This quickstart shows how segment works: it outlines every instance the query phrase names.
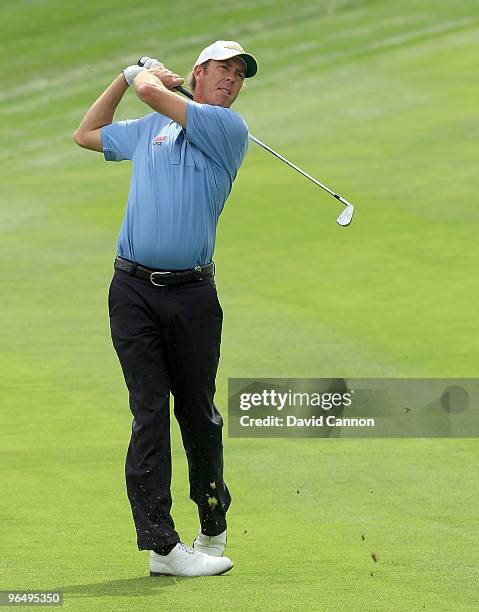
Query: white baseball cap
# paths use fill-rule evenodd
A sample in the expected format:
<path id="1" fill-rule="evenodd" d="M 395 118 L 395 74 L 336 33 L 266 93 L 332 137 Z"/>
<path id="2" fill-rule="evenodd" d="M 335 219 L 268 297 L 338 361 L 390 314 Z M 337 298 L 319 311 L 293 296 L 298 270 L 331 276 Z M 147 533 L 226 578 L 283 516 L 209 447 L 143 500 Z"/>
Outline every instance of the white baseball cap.
<path id="1" fill-rule="evenodd" d="M 258 67 L 257 61 L 253 55 L 246 53 L 242 47 L 237 42 L 220 40 L 215 42 L 204 49 L 200 54 L 194 66 L 195 67 L 209 60 L 223 60 L 238 56 L 244 60 L 246 64 L 246 78 L 252 77 L 256 74 Z"/>

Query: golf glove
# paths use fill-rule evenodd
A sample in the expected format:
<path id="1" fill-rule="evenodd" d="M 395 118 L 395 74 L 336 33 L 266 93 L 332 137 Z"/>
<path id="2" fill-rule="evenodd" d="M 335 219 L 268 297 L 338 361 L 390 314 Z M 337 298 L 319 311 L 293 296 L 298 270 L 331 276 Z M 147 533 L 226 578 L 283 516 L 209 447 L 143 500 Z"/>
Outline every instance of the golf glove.
<path id="1" fill-rule="evenodd" d="M 158 67 L 163 67 L 163 64 L 156 59 L 147 57 L 149 56 L 145 56 L 140 59 L 141 66 L 137 64 L 129 66 L 122 71 L 126 81 L 129 86 L 133 85 L 135 79 L 138 74 L 142 71 L 146 69 Z"/>

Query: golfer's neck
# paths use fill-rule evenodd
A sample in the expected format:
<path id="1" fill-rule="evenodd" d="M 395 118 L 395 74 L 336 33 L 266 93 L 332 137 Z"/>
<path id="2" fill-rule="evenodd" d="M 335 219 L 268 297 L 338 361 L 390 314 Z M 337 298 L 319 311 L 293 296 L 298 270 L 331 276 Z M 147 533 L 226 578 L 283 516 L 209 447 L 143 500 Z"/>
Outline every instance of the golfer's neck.
<path id="1" fill-rule="evenodd" d="M 193 94 L 193 101 L 194 101 L 201 104 L 207 104 L 208 102 L 202 93 L 200 92 L 196 89 Z"/>
<path id="2" fill-rule="evenodd" d="M 218 103 L 213 103 L 209 101 L 206 97 L 195 91 L 193 95 L 193 101 L 194 101 L 201 104 L 216 104 Z M 231 104 L 230 106 L 224 106 L 224 108 L 230 108 Z"/>

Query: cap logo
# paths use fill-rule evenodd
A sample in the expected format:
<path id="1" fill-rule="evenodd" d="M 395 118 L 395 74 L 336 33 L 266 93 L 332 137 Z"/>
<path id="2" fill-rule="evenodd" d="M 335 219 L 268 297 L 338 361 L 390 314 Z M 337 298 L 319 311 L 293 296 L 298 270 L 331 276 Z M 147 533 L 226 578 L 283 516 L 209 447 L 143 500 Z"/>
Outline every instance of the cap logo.
<path id="1" fill-rule="evenodd" d="M 244 52 L 244 50 L 240 45 L 234 44 L 232 45 L 224 45 L 224 48 L 236 50 L 242 52 Z"/>

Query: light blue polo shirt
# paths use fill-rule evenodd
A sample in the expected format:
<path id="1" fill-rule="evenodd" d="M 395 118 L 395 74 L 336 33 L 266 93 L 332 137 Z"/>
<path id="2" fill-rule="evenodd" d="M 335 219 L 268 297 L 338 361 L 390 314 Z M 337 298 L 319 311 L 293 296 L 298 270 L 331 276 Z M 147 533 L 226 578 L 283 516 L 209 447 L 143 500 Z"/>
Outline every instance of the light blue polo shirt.
<path id="1" fill-rule="evenodd" d="M 215 243 L 217 222 L 247 149 L 248 141 L 248 128 L 243 119 L 231 109 L 188 101 L 186 120 L 186 130 L 166 116 L 156 112 L 136 120 L 120 121 L 101 128 L 101 136 L 105 159 L 109 161 L 132 160 L 132 173 L 127 206 L 117 245 L 118 255 L 149 267 L 170 270 L 186 269 L 212 261 Z"/>

